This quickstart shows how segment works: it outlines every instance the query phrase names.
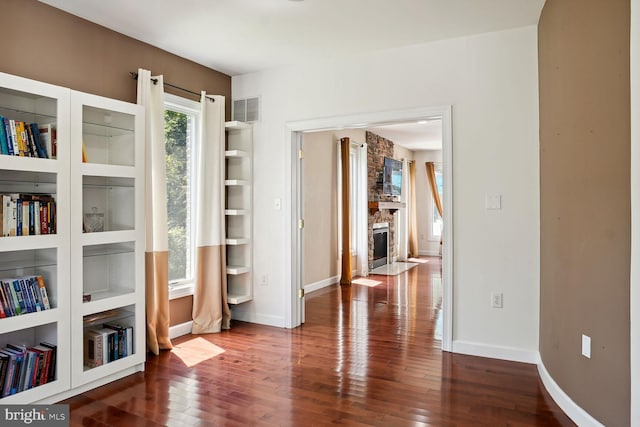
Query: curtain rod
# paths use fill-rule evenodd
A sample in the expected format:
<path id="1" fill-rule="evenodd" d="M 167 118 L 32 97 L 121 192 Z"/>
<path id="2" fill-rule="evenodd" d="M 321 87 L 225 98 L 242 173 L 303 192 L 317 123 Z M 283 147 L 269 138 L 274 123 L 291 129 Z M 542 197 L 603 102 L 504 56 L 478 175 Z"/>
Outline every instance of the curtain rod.
<path id="1" fill-rule="evenodd" d="M 163 82 L 164 85 L 184 92 L 192 94 L 196 96 L 201 96 L 201 94 L 194 91 L 177 86 L 166 82 Z M 138 73 L 136 72 L 130 72 L 131 77 L 136 80 L 138 79 Z M 151 80 L 154 84 L 154 85 L 158 83 L 158 79 L 156 78 L 151 78 Z M 205 95 L 205 97 L 215 103 L 215 99 L 207 95 Z"/>

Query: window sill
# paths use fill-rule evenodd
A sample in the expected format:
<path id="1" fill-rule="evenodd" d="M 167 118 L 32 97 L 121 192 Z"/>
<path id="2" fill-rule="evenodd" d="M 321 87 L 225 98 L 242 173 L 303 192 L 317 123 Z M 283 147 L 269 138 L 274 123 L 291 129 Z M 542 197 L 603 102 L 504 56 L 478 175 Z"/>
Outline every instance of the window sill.
<path id="1" fill-rule="evenodd" d="M 183 284 L 174 286 L 169 289 L 169 300 L 171 300 L 193 295 L 194 291 L 194 284 Z"/>

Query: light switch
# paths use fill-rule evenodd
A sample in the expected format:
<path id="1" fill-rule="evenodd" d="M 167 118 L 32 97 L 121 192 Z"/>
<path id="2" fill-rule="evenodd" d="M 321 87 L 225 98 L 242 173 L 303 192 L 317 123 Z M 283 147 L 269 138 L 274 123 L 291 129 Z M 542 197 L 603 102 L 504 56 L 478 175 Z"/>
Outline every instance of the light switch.
<path id="1" fill-rule="evenodd" d="M 485 206 L 487 210 L 500 210 L 501 208 L 501 195 L 499 194 L 486 194 Z"/>
<path id="2" fill-rule="evenodd" d="M 279 198 L 275 198 L 273 201 L 273 205 L 275 210 L 280 210 L 281 208 L 281 199 Z"/>

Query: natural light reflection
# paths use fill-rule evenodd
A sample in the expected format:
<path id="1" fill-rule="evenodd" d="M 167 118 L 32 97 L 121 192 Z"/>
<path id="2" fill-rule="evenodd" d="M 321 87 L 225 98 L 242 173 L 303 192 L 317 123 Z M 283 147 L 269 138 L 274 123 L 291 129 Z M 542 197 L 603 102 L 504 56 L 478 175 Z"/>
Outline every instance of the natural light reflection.
<path id="1" fill-rule="evenodd" d="M 225 352 L 225 350 L 206 340 L 204 338 L 198 337 L 181 343 L 173 347 L 172 352 L 174 355 L 178 356 L 187 367 L 192 367 L 202 362 L 217 356 Z"/>
<path id="2" fill-rule="evenodd" d="M 352 279 L 352 283 L 366 286 L 370 287 L 374 287 L 379 285 L 383 283 L 380 281 L 363 278 L 358 278 L 353 280 Z"/>
<path id="3" fill-rule="evenodd" d="M 429 261 L 428 259 L 420 258 L 410 258 L 406 261 L 411 262 L 423 264 L 424 263 L 428 263 Z"/>

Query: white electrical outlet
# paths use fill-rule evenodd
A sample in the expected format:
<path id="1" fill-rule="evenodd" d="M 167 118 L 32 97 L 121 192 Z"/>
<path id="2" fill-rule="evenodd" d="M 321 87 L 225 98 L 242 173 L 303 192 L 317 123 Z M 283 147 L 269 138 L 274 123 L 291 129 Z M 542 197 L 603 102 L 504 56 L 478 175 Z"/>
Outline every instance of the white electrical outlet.
<path id="1" fill-rule="evenodd" d="M 583 334 L 582 337 L 582 355 L 588 358 L 592 357 L 591 356 L 591 339 L 590 337 Z"/>
<path id="2" fill-rule="evenodd" d="M 493 292 L 491 296 L 491 302 L 492 308 L 503 308 L 503 294 L 499 292 Z"/>
<path id="3" fill-rule="evenodd" d="M 268 284 L 268 275 L 265 274 L 261 276 L 260 283 L 261 286 L 267 286 Z"/>

